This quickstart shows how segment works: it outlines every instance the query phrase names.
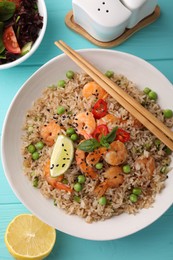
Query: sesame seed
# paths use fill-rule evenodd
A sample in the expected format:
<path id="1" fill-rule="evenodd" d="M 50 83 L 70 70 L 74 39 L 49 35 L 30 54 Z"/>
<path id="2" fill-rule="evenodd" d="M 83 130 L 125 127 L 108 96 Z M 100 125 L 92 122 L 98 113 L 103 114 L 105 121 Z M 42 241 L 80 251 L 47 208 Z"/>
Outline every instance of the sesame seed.
<path id="1" fill-rule="evenodd" d="M 53 165 L 49 168 L 52 169 L 54 168 L 54 164 L 51 164 Z"/>

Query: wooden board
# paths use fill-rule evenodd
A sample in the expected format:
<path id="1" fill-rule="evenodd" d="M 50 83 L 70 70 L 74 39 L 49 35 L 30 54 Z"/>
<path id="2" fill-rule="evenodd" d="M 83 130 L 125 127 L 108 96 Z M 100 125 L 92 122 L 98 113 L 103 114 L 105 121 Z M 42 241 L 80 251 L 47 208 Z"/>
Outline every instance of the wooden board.
<path id="1" fill-rule="evenodd" d="M 153 13 L 142 20 L 134 27 L 130 29 L 126 29 L 122 35 L 115 39 L 111 41 L 107 42 L 103 42 L 99 41 L 91 36 L 90 34 L 79 25 L 74 22 L 73 11 L 68 12 L 65 18 L 65 22 L 68 27 L 77 33 L 81 35 L 94 44 L 100 47 L 108 48 L 120 45 L 122 43 L 125 41 L 135 33 L 145 27 L 152 23 L 158 19 L 160 15 L 160 7 L 157 5 L 154 12 Z"/>

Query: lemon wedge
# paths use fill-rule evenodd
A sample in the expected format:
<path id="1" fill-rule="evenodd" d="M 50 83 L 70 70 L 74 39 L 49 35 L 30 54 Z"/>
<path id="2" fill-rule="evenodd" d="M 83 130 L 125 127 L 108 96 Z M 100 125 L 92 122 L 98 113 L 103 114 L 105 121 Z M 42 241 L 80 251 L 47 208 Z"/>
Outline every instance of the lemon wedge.
<path id="1" fill-rule="evenodd" d="M 6 230 L 5 237 L 5 243 L 9 251 L 14 258 L 19 260 L 25 260 L 30 259 L 39 260 L 43 259 L 49 255 L 54 245 L 56 238 L 56 233 L 55 229 L 44 223 L 32 214 L 21 214 L 16 217 L 11 221 Z"/>
<path id="2" fill-rule="evenodd" d="M 54 148 L 51 156 L 50 165 L 50 173 L 51 177 L 56 177 L 63 174 L 63 173 L 67 171 L 71 164 L 74 156 L 74 148 L 73 143 L 71 139 L 64 135 L 59 135 L 54 146 Z"/>

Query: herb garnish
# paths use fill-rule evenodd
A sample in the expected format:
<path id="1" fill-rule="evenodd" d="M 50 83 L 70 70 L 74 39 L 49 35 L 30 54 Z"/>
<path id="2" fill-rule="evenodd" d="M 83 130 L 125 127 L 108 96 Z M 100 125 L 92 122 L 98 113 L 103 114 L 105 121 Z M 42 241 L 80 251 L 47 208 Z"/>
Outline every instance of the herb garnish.
<path id="1" fill-rule="evenodd" d="M 86 140 L 82 142 L 78 145 L 78 149 L 81 150 L 85 151 L 86 152 L 92 152 L 96 149 L 102 146 L 107 147 L 105 148 L 109 148 L 109 144 L 113 142 L 115 140 L 116 136 L 116 134 L 118 127 L 115 127 L 110 133 L 105 136 L 106 135 L 102 135 L 101 140 L 100 138 L 100 142 L 98 141 L 94 138 Z"/>

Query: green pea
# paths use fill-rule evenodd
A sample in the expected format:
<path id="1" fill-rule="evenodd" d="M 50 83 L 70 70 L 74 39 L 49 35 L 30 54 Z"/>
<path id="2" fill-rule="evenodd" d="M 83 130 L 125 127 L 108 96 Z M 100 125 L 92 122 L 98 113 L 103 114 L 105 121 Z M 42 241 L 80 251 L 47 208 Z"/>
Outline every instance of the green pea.
<path id="1" fill-rule="evenodd" d="M 138 196 L 142 193 L 142 192 L 141 188 L 133 188 L 132 193 Z"/>
<path id="2" fill-rule="evenodd" d="M 40 156 L 38 152 L 36 150 L 32 155 L 32 159 L 34 160 L 38 160 Z"/>
<path id="3" fill-rule="evenodd" d="M 58 87 L 64 88 L 66 83 L 65 80 L 59 80 L 58 83 Z"/>
<path id="4" fill-rule="evenodd" d="M 74 196 L 74 201 L 78 202 L 79 204 L 80 200 L 80 197 L 78 196 Z"/>
<path id="5" fill-rule="evenodd" d="M 36 143 L 35 146 L 37 150 L 42 150 L 44 146 L 44 143 L 41 141 L 40 141 Z"/>
<path id="6" fill-rule="evenodd" d="M 61 115 L 65 112 L 65 108 L 63 106 L 59 106 L 57 109 L 57 114 Z"/>
<path id="7" fill-rule="evenodd" d="M 162 168 L 161 166 L 160 173 L 167 173 L 168 171 L 168 170 L 167 166 L 163 166 Z"/>
<path id="8" fill-rule="evenodd" d="M 148 94 L 149 99 L 154 100 L 156 101 L 158 97 L 157 93 L 153 91 L 150 91 Z"/>
<path id="9" fill-rule="evenodd" d="M 30 144 L 27 148 L 28 152 L 32 154 L 36 151 L 36 149 L 34 145 L 32 144 Z"/>
<path id="10" fill-rule="evenodd" d="M 72 79 L 74 76 L 74 72 L 70 70 L 68 72 L 67 70 L 66 76 L 68 79 Z"/>
<path id="11" fill-rule="evenodd" d="M 137 202 L 138 198 L 137 195 L 133 194 L 131 194 L 130 197 L 130 201 L 134 203 Z"/>
<path id="12" fill-rule="evenodd" d="M 96 169 L 101 170 L 103 167 L 103 163 L 97 163 L 95 166 Z"/>
<path id="13" fill-rule="evenodd" d="M 111 78 L 114 74 L 114 72 L 109 70 L 107 72 L 106 70 L 105 76 L 108 76 L 106 77 Z"/>
<path id="14" fill-rule="evenodd" d="M 145 87 L 143 91 L 144 93 L 148 95 L 151 90 L 150 88 L 146 87 Z"/>
<path id="15" fill-rule="evenodd" d="M 151 146 L 151 144 L 150 143 L 146 143 L 145 142 L 144 147 L 147 151 L 150 150 Z"/>
<path id="16" fill-rule="evenodd" d="M 154 142 L 155 145 L 158 149 L 160 147 L 161 141 L 158 139 L 157 138 Z"/>
<path id="17" fill-rule="evenodd" d="M 78 192 L 80 192 L 82 189 L 82 185 L 80 183 L 76 183 L 74 186 L 74 190 Z"/>
<path id="18" fill-rule="evenodd" d="M 38 187 L 38 177 L 35 177 L 32 184 L 33 184 L 33 187 Z"/>
<path id="19" fill-rule="evenodd" d="M 71 138 L 72 141 L 74 141 L 78 140 L 78 135 L 76 134 L 72 134 L 70 138 Z"/>
<path id="20" fill-rule="evenodd" d="M 85 183 L 86 179 L 84 175 L 79 175 L 78 178 L 78 183 L 82 184 Z"/>
<path id="21" fill-rule="evenodd" d="M 131 170 L 130 165 L 126 164 L 128 165 L 124 165 L 123 168 L 123 172 L 126 173 L 130 173 Z"/>
<path id="22" fill-rule="evenodd" d="M 54 206 L 57 206 L 57 203 L 55 198 L 54 200 L 53 203 L 54 201 Z"/>
<path id="23" fill-rule="evenodd" d="M 66 130 L 66 134 L 69 135 L 75 134 L 75 129 L 71 127 Z"/>
<path id="24" fill-rule="evenodd" d="M 171 118 L 173 115 L 173 111 L 169 109 L 165 109 L 163 112 L 164 117 L 167 118 Z"/>
<path id="25" fill-rule="evenodd" d="M 103 197 L 100 197 L 98 201 L 100 205 L 104 206 L 105 204 L 106 206 L 107 200 L 105 196 L 101 196 Z"/>
<path id="26" fill-rule="evenodd" d="M 166 146 L 165 148 L 164 146 L 164 150 L 167 155 L 171 155 L 172 153 L 171 149 Z"/>

